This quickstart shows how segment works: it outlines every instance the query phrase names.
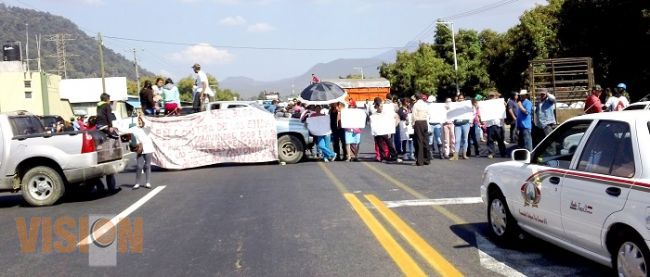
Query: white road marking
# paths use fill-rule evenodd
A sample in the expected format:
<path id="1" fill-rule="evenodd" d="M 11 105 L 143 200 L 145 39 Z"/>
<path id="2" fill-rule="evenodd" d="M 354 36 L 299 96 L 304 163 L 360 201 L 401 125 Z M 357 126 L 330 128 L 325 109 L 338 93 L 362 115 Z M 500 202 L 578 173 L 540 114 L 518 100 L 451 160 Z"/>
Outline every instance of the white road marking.
<path id="1" fill-rule="evenodd" d="M 117 226 L 118 223 L 147 202 L 151 199 L 161 191 L 167 187 L 165 186 L 158 186 L 150 192 L 123 211 L 119 214 L 114 217 L 108 222 L 103 225 L 97 230 L 80 241 L 76 246 L 87 245 L 93 241 L 91 237 L 98 238 L 103 235 L 113 227 L 111 226 Z"/>
<path id="2" fill-rule="evenodd" d="M 497 260 L 485 252 L 486 251 L 493 254 L 496 251 L 498 251 L 497 247 L 479 234 L 475 232 L 476 243 L 480 262 L 481 266 L 489 270 L 500 274 L 504 276 L 513 277 L 520 277 L 527 276 L 512 268 L 504 263 Z"/>
<path id="3" fill-rule="evenodd" d="M 524 253 L 516 250 L 504 249 L 494 244 L 484 237 L 475 232 L 476 245 L 480 263 L 482 267 L 498 274 L 509 277 L 532 276 L 574 276 L 578 275 L 580 268 L 574 268 L 566 266 L 559 266 L 549 263 L 541 254 L 535 253 Z"/>
<path id="4" fill-rule="evenodd" d="M 472 204 L 483 203 L 482 198 L 480 197 L 463 197 L 461 198 L 452 198 L 430 199 L 402 200 L 403 201 L 384 201 L 388 208 L 393 208 L 409 206 L 422 206 L 445 205 Z"/>

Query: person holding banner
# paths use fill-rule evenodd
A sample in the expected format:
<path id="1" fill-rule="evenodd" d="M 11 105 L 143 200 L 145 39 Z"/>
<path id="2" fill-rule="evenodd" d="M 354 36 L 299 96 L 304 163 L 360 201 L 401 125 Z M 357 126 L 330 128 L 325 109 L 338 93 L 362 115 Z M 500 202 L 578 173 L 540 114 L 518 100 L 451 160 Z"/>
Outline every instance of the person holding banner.
<path id="1" fill-rule="evenodd" d="M 392 161 L 403 162 L 398 157 L 394 147 L 390 141 L 390 137 L 389 134 L 379 134 L 374 136 L 375 145 L 375 149 L 377 156 L 377 160 L 381 162 L 385 161 L 389 162 Z M 384 108 L 382 103 L 378 103 L 375 100 L 375 115 L 372 116 L 376 120 L 387 120 L 390 128 L 394 128 L 394 122 L 392 117 L 382 113 Z M 378 100 L 381 101 L 381 99 Z"/>
<path id="2" fill-rule="evenodd" d="M 429 144 L 428 143 L 428 121 L 429 115 L 428 110 L 428 106 L 425 102 L 427 95 L 420 93 L 416 93 L 417 100 L 413 107 L 413 114 L 415 139 L 416 161 L 416 166 L 429 165 L 431 160 Z"/>
<path id="3" fill-rule="evenodd" d="M 444 154 L 444 158 L 449 159 L 452 154 L 456 153 L 455 148 L 455 141 L 454 126 L 451 120 L 447 119 L 443 125 L 443 134 Z M 452 102 L 451 98 L 447 98 L 446 103 L 445 109 L 450 110 Z"/>
<path id="4" fill-rule="evenodd" d="M 347 160 L 348 151 L 347 150 L 345 138 L 345 130 L 341 126 L 341 113 L 340 111 L 343 107 L 343 103 L 330 103 L 330 109 L 329 113 L 330 119 L 330 124 L 332 133 L 331 138 L 333 145 L 333 149 L 339 160 Z"/>
<path id="5" fill-rule="evenodd" d="M 487 138 L 488 155 L 488 159 L 492 159 L 495 155 L 495 151 L 494 147 L 495 141 L 498 145 L 499 153 L 502 158 L 506 158 L 506 148 L 504 138 L 504 132 L 503 128 L 504 120 L 502 119 L 491 119 L 493 120 L 488 120 L 483 123 L 487 128 L 488 137 Z M 499 93 L 495 91 L 488 93 L 488 100 L 496 99 L 499 95 Z"/>
<path id="6" fill-rule="evenodd" d="M 359 146 L 361 139 L 361 134 L 362 130 L 359 128 L 353 128 L 349 129 L 345 129 L 345 139 L 347 150 L 348 155 L 347 156 L 347 162 L 354 161 L 359 161 L 358 157 L 359 155 Z M 356 101 L 350 100 L 348 108 L 353 109 L 357 109 Z"/>
<path id="7" fill-rule="evenodd" d="M 327 163 L 327 162 L 335 160 L 337 155 L 332 151 L 331 146 L 331 129 L 328 133 L 315 135 L 316 143 L 320 152 L 323 156 L 323 161 Z M 310 116 L 310 118 L 325 116 L 325 115 L 321 113 L 321 106 L 317 105 L 314 109 L 314 111 Z"/>
<path id="8" fill-rule="evenodd" d="M 453 121 L 454 126 L 455 142 L 455 149 L 456 153 L 449 159 L 452 160 L 459 160 L 459 154 L 462 159 L 469 159 L 467 155 L 468 145 L 468 139 L 470 127 L 470 120 L 464 119 L 457 119 Z M 457 103 L 464 102 L 465 98 L 463 94 L 459 94 Z"/>
<path id="9" fill-rule="evenodd" d="M 472 101 L 473 119 L 470 125 L 469 140 L 469 146 L 467 152 L 467 156 L 471 156 L 471 146 L 473 146 L 475 151 L 475 157 L 480 155 L 478 138 L 481 137 L 481 122 L 480 111 L 477 99 L 472 97 L 471 103 Z"/>
<path id="10" fill-rule="evenodd" d="M 431 150 L 431 157 L 433 157 L 434 148 L 438 148 L 437 149 L 440 159 L 443 159 L 444 153 L 442 146 L 442 122 L 439 118 L 434 118 L 431 111 L 435 111 L 433 107 L 436 99 L 434 95 L 430 95 L 427 100 L 429 108 L 429 118 L 428 120 L 430 128 L 429 129 L 429 146 Z"/>

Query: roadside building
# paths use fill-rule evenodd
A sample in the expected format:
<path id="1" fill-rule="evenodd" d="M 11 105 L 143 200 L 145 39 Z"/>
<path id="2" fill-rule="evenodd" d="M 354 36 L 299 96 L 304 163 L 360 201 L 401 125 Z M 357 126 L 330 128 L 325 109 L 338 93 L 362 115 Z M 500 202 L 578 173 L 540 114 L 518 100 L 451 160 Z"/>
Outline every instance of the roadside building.
<path id="1" fill-rule="evenodd" d="M 81 115 L 82 114 L 90 116 L 96 114 L 96 110 L 97 104 L 103 91 L 101 78 L 85 78 L 83 79 L 68 79 L 62 80 L 60 86 L 61 96 L 69 100 L 75 114 Z M 125 118 L 129 117 L 129 112 L 134 107 L 128 107 L 127 102 L 129 99 L 127 93 L 127 81 L 126 77 L 112 77 L 105 79 L 106 92 L 111 95 L 111 99 L 114 103 L 113 110 L 118 118 Z"/>
<path id="2" fill-rule="evenodd" d="M 326 80 L 336 84 L 343 88 L 348 94 L 348 98 L 357 101 L 373 100 L 376 97 L 380 97 L 381 99 L 385 99 L 386 95 L 390 93 L 390 83 L 387 79 L 383 78 L 377 78 L 373 79 L 340 79 Z"/>
<path id="3" fill-rule="evenodd" d="M 59 115 L 68 120 L 73 114 L 70 104 L 65 98 L 60 95 L 60 76 L 43 72 L 25 71 L 20 61 L 5 61 L 0 63 L 0 88 L 2 88 L 2 98 L 0 101 L 0 112 L 6 112 L 20 110 L 24 110 L 36 115 Z"/>

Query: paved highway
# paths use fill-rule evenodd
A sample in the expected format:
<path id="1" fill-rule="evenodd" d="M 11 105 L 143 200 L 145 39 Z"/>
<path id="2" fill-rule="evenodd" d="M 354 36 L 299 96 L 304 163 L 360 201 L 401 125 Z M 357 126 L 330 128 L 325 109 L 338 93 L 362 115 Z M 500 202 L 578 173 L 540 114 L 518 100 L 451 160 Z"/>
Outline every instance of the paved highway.
<path id="1" fill-rule="evenodd" d="M 64 276 L 87 275 L 162 276 L 198 275 L 203 276 L 445 276 L 463 275 L 470 276 L 597 276 L 613 274 L 610 269 L 528 236 L 524 236 L 509 246 L 496 246 L 489 240 L 484 204 L 480 203 L 479 190 L 481 175 L 486 165 L 503 160 L 482 158 L 456 161 L 434 160 L 430 166 L 416 167 L 412 161 L 399 164 L 383 164 L 372 160 L 372 144 L 366 135 L 362 149 L 364 161 L 355 163 L 340 162 L 326 163 L 312 161 L 286 166 L 275 164 L 215 166 L 183 171 L 155 170 L 152 180 L 155 189 L 131 189 L 134 179 L 133 168 L 117 177 L 123 191 L 113 195 L 93 193 L 89 196 L 68 198 L 57 206 L 36 208 L 28 207 L 19 195 L 0 194 L 0 224 L 4 229 L 0 236 L 0 276 Z M 128 223 L 131 236 L 123 239 L 120 227 L 116 238 L 102 247 L 84 244 L 88 231 L 84 218 L 100 214 L 110 218 L 120 213 L 129 215 L 119 223 Z M 97 256 L 98 251 L 109 256 Z M 109 265 L 95 266 L 104 262 Z"/>

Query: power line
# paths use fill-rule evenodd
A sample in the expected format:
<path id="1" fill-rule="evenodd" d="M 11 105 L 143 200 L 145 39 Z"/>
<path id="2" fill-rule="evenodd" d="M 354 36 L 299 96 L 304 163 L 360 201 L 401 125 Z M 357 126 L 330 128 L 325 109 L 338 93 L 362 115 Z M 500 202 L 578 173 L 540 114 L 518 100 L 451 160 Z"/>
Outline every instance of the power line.
<path id="1" fill-rule="evenodd" d="M 257 50 L 268 50 L 291 51 L 344 51 L 367 50 L 378 50 L 397 49 L 402 48 L 395 46 L 373 47 L 355 47 L 333 48 L 302 48 L 280 47 L 262 47 L 248 46 L 226 45 L 210 45 L 218 48 L 234 49 Z M 121 37 L 111 36 L 104 36 L 104 38 L 139 42 L 157 44 L 173 45 L 184 46 L 195 46 L 201 43 L 180 42 L 138 39 Z"/>
<path id="2" fill-rule="evenodd" d="M 519 1 L 520 0 L 503 0 L 482 6 L 478 8 L 459 13 L 454 15 L 442 18 L 440 19 L 447 21 L 453 20 L 474 15 L 500 7 L 506 5 Z"/>

